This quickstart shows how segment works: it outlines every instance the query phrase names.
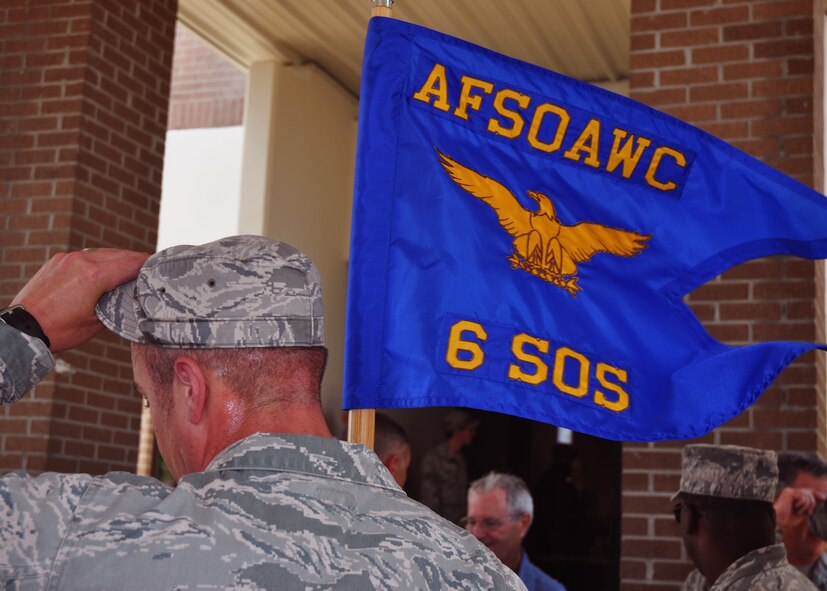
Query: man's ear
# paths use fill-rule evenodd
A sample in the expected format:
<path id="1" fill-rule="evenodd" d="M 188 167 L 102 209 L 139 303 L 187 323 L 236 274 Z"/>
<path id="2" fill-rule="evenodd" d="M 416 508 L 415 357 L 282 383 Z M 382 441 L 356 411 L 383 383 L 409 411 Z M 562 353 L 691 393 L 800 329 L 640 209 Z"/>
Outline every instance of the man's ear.
<path id="1" fill-rule="evenodd" d="M 524 538 L 531 524 L 531 516 L 527 513 L 521 513 L 517 518 L 518 523 L 520 527 L 520 539 Z"/>
<path id="2" fill-rule="evenodd" d="M 395 474 L 395 470 L 398 468 L 400 461 L 399 455 L 395 453 L 391 453 L 384 458 L 383 462 L 388 470 L 391 474 Z"/>
<path id="3" fill-rule="evenodd" d="M 174 383 L 173 394 L 177 397 L 175 404 L 185 404 L 186 416 L 190 423 L 197 424 L 201 422 L 207 401 L 208 385 L 204 372 L 198 363 L 190 357 L 182 356 L 176 359 L 174 363 Z"/>

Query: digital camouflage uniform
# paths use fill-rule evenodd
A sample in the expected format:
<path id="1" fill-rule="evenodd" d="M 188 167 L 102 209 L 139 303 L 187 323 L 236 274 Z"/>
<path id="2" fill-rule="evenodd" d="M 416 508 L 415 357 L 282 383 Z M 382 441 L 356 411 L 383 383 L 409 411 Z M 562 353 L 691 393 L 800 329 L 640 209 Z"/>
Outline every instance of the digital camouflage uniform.
<path id="1" fill-rule="evenodd" d="M 465 516 L 467 507 L 468 473 L 467 464 L 461 449 L 470 442 L 463 439 L 456 454 L 452 453 L 448 442 L 438 445 L 425 454 L 420 465 L 420 470 L 422 479 L 419 499 L 430 508 L 450 521 L 457 523 Z M 452 409 L 442 417 L 443 428 L 449 439 L 458 431 L 476 431 L 480 421 L 463 409 Z"/>
<path id="2" fill-rule="evenodd" d="M 680 488 L 673 499 L 683 493 L 739 500 L 761 501 L 772 504 L 778 478 L 777 458 L 775 452 L 735 446 L 697 444 L 684 447 Z M 783 544 L 775 544 L 753 550 L 733 562 L 717 579 L 711 587 L 707 586 L 703 576 L 696 569 L 691 572 L 682 586 L 682 591 L 810 591 L 815 589 L 806 577 L 788 563 Z"/>
<path id="3" fill-rule="evenodd" d="M 519 579 L 470 534 L 450 524 L 404 494 L 373 453 L 362 446 L 312 436 L 256 434 L 234 444 L 216 456 L 204 472 L 185 475 L 174 489 L 152 479 L 119 472 L 101 476 L 45 474 L 35 478 L 11 475 L 0 480 L 0 588 L 33 590 L 60 589 L 84 591 L 96 589 L 176 590 L 191 589 L 329 589 L 363 591 L 369 589 L 405 590 L 418 589 L 523 589 Z"/>
<path id="4" fill-rule="evenodd" d="M 466 461 L 461 453 L 452 454 L 446 442 L 435 447 L 424 456 L 421 463 L 421 471 L 422 479 L 420 489 L 420 501 L 451 522 L 457 523 L 466 514 L 468 481 Z"/>
<path id="5" fill-rule="evenodd" d="M 28 335 L 0 321 L 0 404 L 10 404 L 18 400 L 48 374 L 54 367 L 54 359 L 45 344 L 39 339 Z"/>
<path id="6" fill-rule="evenodd" d="M 9 590 L 147 590 L 264 589 L 295 590 L 524 589 L 518 578 L 470 534 L 446 521 L 405 495 L 372 451 L 364 447 L 311 435 L 256 434 L 238 441 L 220 452 L 203 471 L 183 476 L 175 489 L 150 478 L 115 472 L 102 476 L 45 474 L 35 477 L 13 474 L 0 478 L 0 587 Z M 322 342 L 322 308 L 318 274 L 309 259 L 288 245 L 260 237 L 234 237 L 199 247 L 175 247 L 149 257 L 137 279 L 102 297 L 96 312 L 107 327 L 131 341 L 175 347 L 319 346 Z M 19 372 L 35 368 L 26 340 L 2 338 L 4 394 L 29 388 Z"/>
<path id="7" fill-rule="evenodd" d="M 815 588 L 805 576 L 788 563 L 783 544 L 776 544 L 755 550 L 745 555 L 732 564 L 721 574 L 712 587 L 708 587 L 701 573 L 696 570 L 692 571 L 683 586 L 681 591 L 810 591 Z"/>

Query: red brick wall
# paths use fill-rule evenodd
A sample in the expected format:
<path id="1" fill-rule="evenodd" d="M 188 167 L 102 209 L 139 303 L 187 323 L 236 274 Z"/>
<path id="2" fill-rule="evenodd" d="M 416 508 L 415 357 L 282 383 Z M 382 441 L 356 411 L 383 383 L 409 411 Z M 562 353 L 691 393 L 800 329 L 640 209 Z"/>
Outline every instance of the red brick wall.
<path id="1" fill-rule="evenodd" d="M 811 186 L 815 183 L 814 110 L 822 105 L 814 100 L 815 17 L 823 8 L 821 0 L 632 0 L 630 96 L 701 127 Z M 714 337 L 733 345 L 773 340 L 815 340 L 814 262 L 774 256 L 740 265 L 690 294 L 687 301 Z M 691 567 L 671 516 L 669 498 L 679 484 L 681 449 L 687 441 L 655 444 L 624 444 L 623 471 L 621 589 L 676 590 Z M 805 356 L 785 371 L 751 409 L 702 440 L 717 443 L 745 445 L 781 450 L 816 451 L 816 370 L 813 356 Z"/>
<path id="2" fill-rule="evenodd" d="M 169 129 L 207 128 L 239 125 L 243 124 L 244 103 L 246 87 L 246 73 L 196 35 L 179 23 L 176 30 L 176 34 L 169 116 Z"/>
<path id="3" fill-rule="evenodd" d="M 0 261 L 0 301 L 7 302 L 53 252 L 96 246 L 112 246 L 154 251 L 156 235 L 177 0 L 145 0 L 133 3 L 114 0 L 4 0 L 0 6 L 0 215 L 2 230 Z M 66 370 L 55 374 L 17 405 L 0 409 L 0 469 L 86 471 L 96 473 L 112 469 L 134 469 L 141 403 L 132 390 L 128 345 L 110 335 L 97 338 L 79 350 L 57 356 Z"/>

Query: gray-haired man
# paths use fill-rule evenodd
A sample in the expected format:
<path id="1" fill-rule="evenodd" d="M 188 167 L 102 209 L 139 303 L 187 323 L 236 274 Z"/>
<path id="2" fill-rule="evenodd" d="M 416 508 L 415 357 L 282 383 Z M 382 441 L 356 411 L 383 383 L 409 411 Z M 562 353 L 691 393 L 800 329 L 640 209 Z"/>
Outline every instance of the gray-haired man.
<path id="1" fill-rule="evenodd" d="M 0 479 L 0 582 L 17 589 L 309 589 L 514 589 L 522 585 L 473 538 L 406 497 L 371 451 L 332 439 L 324 421 L 319 400 L 324 358 L 320 280 L 311 260 L 290 246 L 264 237 L 232 237 L 199 247 L 175 247 L 150 256 L 134 280 L 103 296 L 97 307 L 98 316 L 109 329 L 132 341 L 135 383 L 150 407 L 161 452 L 179 484 L 173 489 L 151 479 L 120 473 L 101 476 L 45 474 L 35 478 L 11 475 Z"/>
<path id="2" fill-rule="evenodd" d="M 525 482 L 517 476 L 503 473 L 492 472 L 487 475 L 471 483 L 468 492 L 468 515 L 462 519 L 461 523 L 496 555 L 504 564 L 517 573 L 529 591 L 565 591 L 564 586 L 532 564 L 522 547 L 522 542 L 531 524 L 533 517 L 533 500 Z"/>

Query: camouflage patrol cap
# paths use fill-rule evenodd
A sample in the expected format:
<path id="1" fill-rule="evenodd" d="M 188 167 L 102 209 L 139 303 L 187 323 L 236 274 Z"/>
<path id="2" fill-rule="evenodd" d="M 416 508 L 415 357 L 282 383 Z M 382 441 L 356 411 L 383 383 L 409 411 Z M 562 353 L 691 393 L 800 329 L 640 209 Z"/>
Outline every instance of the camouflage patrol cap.
<path id="1" fill-rule="evenodd" d="M 450 433 L 463 429 L 477 429 L 479 425 L 479 420 L 474 418 L 471 414 L 463 410 L 453 410 L 445 414 L 442 418 L 444 429 Z"/>
<path id="2" fill-rule="evenodd" d="M 97 304 L 96 314 L 104 325 L 117 334 L 133 342 L 173 348 L 225 348 L 323 346 L 323 312 L 319 273 L 309 258 L 288 244 L 261 236 L 233 236 L 199 246 L 181 245 L 162 250 L 148 258 L 136 279 L 103 295 Z"/>
<path id="3" fill-rule="evenodd" d="M 680 489 L 676 495 L 682 492 L 692 494 L 735 499 L 773 502 L 778 476 L 776 452 L 729 445 L 692 444 L 684 447 Z"/>

